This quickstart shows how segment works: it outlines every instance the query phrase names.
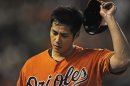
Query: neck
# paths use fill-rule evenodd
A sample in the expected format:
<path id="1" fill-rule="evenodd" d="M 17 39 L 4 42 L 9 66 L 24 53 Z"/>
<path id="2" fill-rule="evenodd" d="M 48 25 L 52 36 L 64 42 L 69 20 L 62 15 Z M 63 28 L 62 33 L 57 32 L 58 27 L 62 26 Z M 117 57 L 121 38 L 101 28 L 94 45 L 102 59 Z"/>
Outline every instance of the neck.
<path id="1" fill-rule="evenodd" d="M 61 53 L 60 53 L 53 51 L 53 48 L 52 51 L 52 55 L 53 59 L 58 60 L 56 61 L 61 61 L 63 59 L 70 56 L 71 55 L 72 55 L 74 48 L 74 46 L 72 46 L 69 50 L 69 51 Z"/>

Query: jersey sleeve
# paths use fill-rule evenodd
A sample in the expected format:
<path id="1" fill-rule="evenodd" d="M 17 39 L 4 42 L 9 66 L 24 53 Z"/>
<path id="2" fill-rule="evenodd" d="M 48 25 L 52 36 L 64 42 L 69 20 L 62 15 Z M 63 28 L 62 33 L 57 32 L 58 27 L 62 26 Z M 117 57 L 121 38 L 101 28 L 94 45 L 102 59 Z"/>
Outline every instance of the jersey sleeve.
<path id="1" fill-rule="evenodd" d="M 98 70 L 100 70 L 100 72 L 104 77 L 105 74 L 109 74 L 110 72 L 110 59 L 113 55 L 114 53 L 111 51 L 107 49 L 103 49 L 105 50 L 101 50 L 99 56 L 100 60 L 99 58 L 98 66 Z"/>

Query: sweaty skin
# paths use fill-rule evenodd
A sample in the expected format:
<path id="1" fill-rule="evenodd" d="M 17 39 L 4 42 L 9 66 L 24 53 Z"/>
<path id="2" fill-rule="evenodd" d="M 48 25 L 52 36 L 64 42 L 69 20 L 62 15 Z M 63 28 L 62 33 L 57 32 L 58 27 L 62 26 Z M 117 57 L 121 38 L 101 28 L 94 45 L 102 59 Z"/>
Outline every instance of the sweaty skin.
<path id="1" fill-rule="evenodd" d="M 52 47 L 52 56 L 55 60 L 60 61 L 66 57 L 72 54 L 73 50 L 74 46 L 73 48 L 73 43 L 75 39 L 75 37 L 73 37 L 73 35 L 70 30 L 68 26 L 61 24 L 58 23 L 58 24 L 54 22 L 53 22 L 50 32 L 50 36 Z"/>
<path id="2" fill-rule="evenodd" d="M 130 49 L 130 46 L 127 40 L 120 27 L 115 19 L 114 14 L 117 8 L 116 7 L 114 4 L 115 3 L 112 3 L 112 7 L 109 9 L 104 9 L 103 7 L 109 3 L 107 2 L 100 1 L 102 2 L 100 3 L 102 3 L 100 12 L 101 16 L 102 16 L 108 25 L 109 29 L 112 39 L 114 51 L 114 55 L 111 57 L 110 62 L 111 71 L 115 73 L 118 72 L 125 70 L 130 63 L 130 57 L 129 59 L 130 53 L 129 54 Z"/>

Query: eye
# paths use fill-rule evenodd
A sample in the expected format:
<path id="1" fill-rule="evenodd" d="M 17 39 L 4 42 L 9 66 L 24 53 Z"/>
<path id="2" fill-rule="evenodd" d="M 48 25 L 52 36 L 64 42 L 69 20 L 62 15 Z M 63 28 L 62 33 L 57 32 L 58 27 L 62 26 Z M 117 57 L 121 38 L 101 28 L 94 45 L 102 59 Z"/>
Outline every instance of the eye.
<path id="1" fill-rule="evenodd" d="M 64 38 L 68 37 L 68 34 L 61 34 L 63 38 L 64 36 Z"/>
<path id="2" fill-rule="evenodd" d="M 53 30 L 53 35 L 58 35 L 58 32 L 54 31 Z"/>

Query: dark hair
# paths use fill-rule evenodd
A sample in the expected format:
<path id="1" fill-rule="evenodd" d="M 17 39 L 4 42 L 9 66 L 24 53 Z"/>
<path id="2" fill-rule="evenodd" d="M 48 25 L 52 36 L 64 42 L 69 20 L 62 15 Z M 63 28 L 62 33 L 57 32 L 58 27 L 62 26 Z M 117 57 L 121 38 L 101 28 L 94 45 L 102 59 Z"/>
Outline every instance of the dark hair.
<path id="1" fill-rule="evenodd" d="M 51 16 L 50 23 L 51 21 L 51 26 L 52 24 L 55 20 L 62 24 L 64 24 L 70 27 L 70 30 L 73 34 L 74 37 L 75 35 L 80 29 L 83 22 L 83 15 L 81 11 L 76 9 L 76 8 L 71 7 L 67 7 L 59 6 L 61 7 L 57 7 L 53 12 Z"/>

